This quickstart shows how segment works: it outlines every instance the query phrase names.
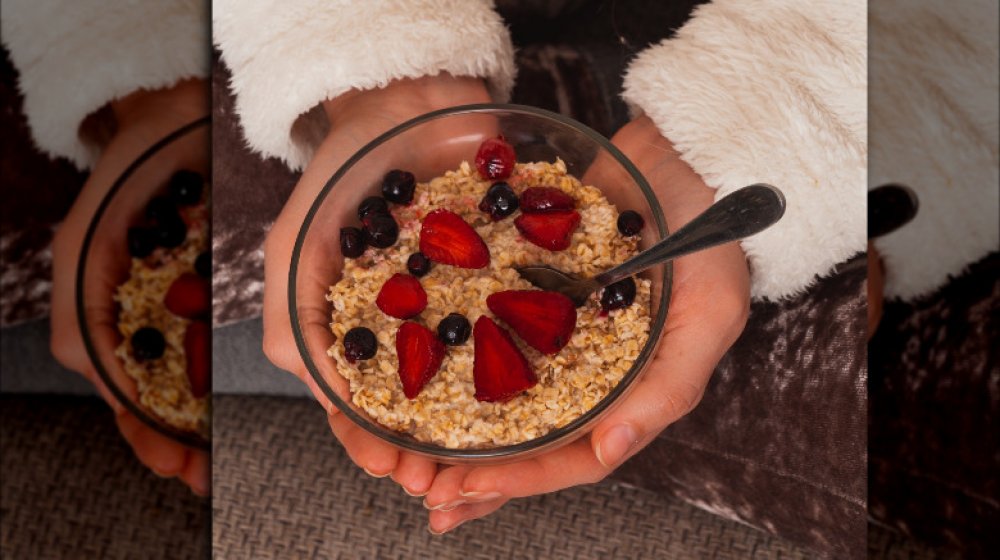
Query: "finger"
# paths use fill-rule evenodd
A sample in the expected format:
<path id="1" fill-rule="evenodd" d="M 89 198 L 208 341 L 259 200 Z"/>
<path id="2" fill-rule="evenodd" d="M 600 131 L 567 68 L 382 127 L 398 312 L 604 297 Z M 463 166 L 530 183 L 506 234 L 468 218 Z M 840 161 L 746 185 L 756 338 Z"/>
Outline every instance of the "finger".
<path id="1" fill-rule="evenodd" d="M 167 477 L 178 476 L 185 464 L 185 447 L 171 440 L 147 426 L 131 414 L 126 412 L 117 416 L 116 421 L 120 431 L 133 450 L 136 456 L 141 462 L 160 476 Z"/>
<path id="2" fill-rule="evenodd" d="M 396 466 L 392 473 L 392 479 L 403 487 L 405 492 L 411 496 L 418 497 L 424 496 L 429 490 L 437 472 L 438 468 L 437 463 L 427 458 L 407 452 L 399 452 L 399 458 Z"/>
<path id="3" fill-rule="evenodd" d="M 210 457 L 207 452 L 198 450 L 188 449 L 186 452 L 187 456 L 187 460 L 185 465 L 180 474 L 180 478 L 191 488 L 194 493 L 200 496 L 208 496 L 211 492 L 211 480 Z"/>
<path id="4" fill-rule="evenodd" d="M 343 414 L 337 414 L 328 416 L 328 421 L 332 430 L 347 452 L 353 462 L 363 469 L 371 476 L 379 478 L 389 476 L 398 465 L 399 453 L 396 448 L 374 436 L 355 424 Z"/>
<path id="5" fill-rule="evenodd" d="M 473 467 L 460 465 L 444 468 L 437 473 L 425 497 L 423 504 L 428 509 L 434 510 L 457 505 L 461 502 L 468 502 L 460 493 L 462 481 Z"/>
<path id="6" fill-rule="evenodd" d="M 428 528 L 431 533 L 439 535 L 453 530 L 462 524 L 472 520 L 484 517 L 496 511 L 506 504 L 508 500 L 504 499 L 491 500 L 493 501 L 462 505 L 450 510 L 437 510 L 429 512 L 429 519 Z"/>

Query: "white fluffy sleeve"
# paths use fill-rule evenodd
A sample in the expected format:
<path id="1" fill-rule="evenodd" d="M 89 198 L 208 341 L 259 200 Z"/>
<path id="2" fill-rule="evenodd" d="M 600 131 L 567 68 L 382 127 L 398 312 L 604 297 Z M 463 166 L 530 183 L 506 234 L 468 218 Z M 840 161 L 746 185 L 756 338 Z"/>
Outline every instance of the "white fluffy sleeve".
<path id="1" fill-rule="evenodd" d="M 265 155 L 277 157 L 296 170 L 308 162 L 327 125 L 318 104 L 352 89 L 381 88 L 393 79 L 418 77 L 446 72 L 456 76 L 484 77 L 495 100 L 506 100 L 514 80 L 513 52 L 508 31 L 489 0 L 288 0 L 216 0 L 213 4 L 214 38 L 232 74 L 231 85 L 236 97 L 236 107 L 249 147 Z"/>
<path id="2" fill-rule="evenodd" d="M 778 225 L 742 242 L 752 270 L 752 293 L 755 298 L 776 299 L 796 294 L 850 256 L 866 249 L 867 130 L 866 125 L 866 2 L 862 0 L 809 1 L 801 0 L 717 0 L 698 8 L 691 19 L 673 37 L 639 54 L 626 73 L 623 96 L 633 110 L 646 113 L 705 182 L 718 191 L 717 198 L 745 185 L 763 181 L 782 189 L 787 199 L 787 212 Z"/>
<path id="3" fill-rule="evenodd" d="M 2 38 L 19 73 L 19 87 L 24 97 L 24 112 L 35 141 L 40 149 L 52 155 L 66 157 L 81 169 L 89 168 L 96 159 L 98 146 L 87 145 L 78 135 L 79 127 L 85 118 L 111 101 L 140 89 L 158 89 L 170 86 L 182 79 L 209 76 L 209 46 L 208 6 L 204 0 L 142 0 L 108 2 L 100 0 L 4 0 L 2 4 Z"/>

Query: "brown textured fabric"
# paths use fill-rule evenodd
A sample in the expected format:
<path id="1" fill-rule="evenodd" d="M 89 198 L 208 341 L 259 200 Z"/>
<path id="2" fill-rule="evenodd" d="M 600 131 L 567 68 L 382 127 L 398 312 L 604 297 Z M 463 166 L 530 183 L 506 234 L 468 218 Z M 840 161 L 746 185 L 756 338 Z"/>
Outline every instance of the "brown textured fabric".
<path id="1" fill-rule="evenodd" d="M 94 397 L 23 396 L 5 394 L 0 401 L 0 557 L 9 560 L 64 559 L 182 559 L 205 558 L 209 552 L 209 500 L 194 496 L 181 482 L 159 478 L 138 462 L 120 435 L 108 405 Z"/>

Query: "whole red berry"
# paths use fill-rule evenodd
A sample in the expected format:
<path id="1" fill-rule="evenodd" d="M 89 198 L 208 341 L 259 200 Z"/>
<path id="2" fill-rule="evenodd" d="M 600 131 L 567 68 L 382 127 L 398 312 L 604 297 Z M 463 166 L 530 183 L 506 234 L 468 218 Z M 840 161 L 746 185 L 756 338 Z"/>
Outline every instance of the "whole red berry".
<path id="1" fill-rule="evenodd" d="M 491 180 L 503 180 L 510 176 L 515 166 L 516 158 L 513 147 L 500 135 L 496 137 L 488 139 L 481 144 L 475 157 L 475 165 L 480 175 L 484 178 Z"/>

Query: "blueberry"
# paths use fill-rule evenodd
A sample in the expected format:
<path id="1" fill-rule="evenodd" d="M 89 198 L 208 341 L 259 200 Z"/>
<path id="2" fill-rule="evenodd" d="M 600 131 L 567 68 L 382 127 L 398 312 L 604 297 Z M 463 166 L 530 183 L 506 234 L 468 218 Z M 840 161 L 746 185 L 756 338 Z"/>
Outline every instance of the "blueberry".
<path id="1" fill-rule="evenodd" d="M 155 222 L 162 222 L 177 219 L 181 219 L 176 206 L 169 198 L 161 196 L 156 196 L 146 205 L 145 214 L 148 219 Z"/>
<path id="2" fill-rule="evenodd" d="M 171 198 L 176 204 L 185 206 L 195 204 L 200 201 L 204 182 L 201 175 L 193 171 L 182 170 L 175 173 L 171 178 L 168 185 L 168 190 Z"/>
<path id="3" fill-rule="evenodd" d="M 485 213 L 488 213 L 493 221 L 501 220 L 510 215 L 518 209 L 519 205 L 519 199 L 510 186 L 504 182 L 497 182 L 490 187 L 479 205 L 479 209 Z"/>
<path id="4" fill-rule="evenodd" d="M 619 215 L 617 222 L 617 227 L 620 233 L 625 236 L 633 236 L 639 234 L 644 224 L 644 221 L 642 217 L 638 212 L 631 210 L 627 210 Z"/>
<path id="5" fill-rule="evenodd" d="M 157 225 L 154 230 L 157 244 L 162 247 L 167 248 L 174 248 L 180 246 L 185 241 L 187 234 L 187 226 L 183 220 L 179 216 L 172 218 L 163 220 L 159 220 Z"/>
<path id="6" fill-rule="evenodd" d="M 417 252 L 410 255 L 407 261 L 407 269 L 414 277 L 422 277 L 429 272 L 431 265 L 431 261 L 422 252 Z"/>
<path id="7" fill-rule="evenodd" d="M 204 278 L 210 278 L 211 274 L 211 254 L 208 250 L 198 255 L 195 261 L 194 266 L 197 273 Z"/>
<path id="8" fill-rule="evenodd" d="M 365 237 L 365 241 L 371 246 L 379 248 L 385 248 L 390 247 L 397 241 L 399 232 L 398 225 L 390 214 L 373 213 L 368 215 L 362 220 Z"/>
<path id="9" fill-rule="evenodd" d="M 415 189 L 415 178 L 413 174 L 409 172 L 400 170 L 391 170 L 385 176 L 381 187 L 383 196 L 386 200 L 399 204 L 408 204 L 412 201 Z"/>
<path id="10" fill-rule="evenodd" d="M 343 342 L 345 352 L 345 356 L 351 364 L 359 360 L 366 360 L 371 358 L 376 354 L 377 348 L 377 340 L 374 333 L 370 329 L 363 327 L 356 327 L 351 329 L 345 334 Z"/>
<path id="11" fill-rule="evenodd" d="M 604 288 L 600 301 L 602 310 L 606 312 L 611 310 L 624 308 L 630 306 L 634 301 L 636 294 L 636 287 L 634 279 L 630 277 L 614 283 Z"/>
<path id="12" fill-rule="evenodd" d="M 358 207 L 358 215 L 359 219 L 362 219 L 369 214 L 374 213 L 379 213 L 388 214 L 389 212 L 387 203 L 384 198 L 376 196 L 371 196 L 364 199 Z"/>
<path id="13" fill-rule="evenodd" d="M 365 235 L 361 230 L 355 227 L 346 227 L 340 229 L 340 244 L 342 254 L 347 258 L 357 258 L 364 254 L 366 248 Z"/>
<path id="14" fill-rule="evenodd" d="M 156 247 L 156 237 L 153 231 L 147 228 L 137 227 L 128 228 L 127 235 L 127 243 L 129 254 L 134 257 L 139 258 L 143 258 L 149 255 Z"/>
<path id="15" fill-rule="evenodd" d="M 140 361 L 153 360 L 160 358 L 163 354 L 165 349 L 165 340 L 163 334 L 155 328 L 151 327 L 142 327 L 133 333 L 131 340 L 132 353 L 136 360 Z"/>
<path id="16" fill-rule="evenodd" d="M 456 346 L 464 344 L 468 339 L 471 332 L 471 327 L 469 321 L 462 315 L 458 313 L 451 313 L 438 324 L 437 331 L 439 339 L 447 345 L 452 346 Z"/>

